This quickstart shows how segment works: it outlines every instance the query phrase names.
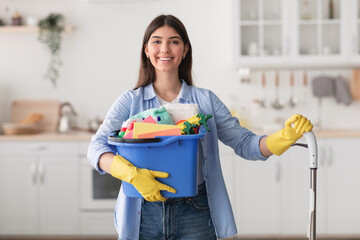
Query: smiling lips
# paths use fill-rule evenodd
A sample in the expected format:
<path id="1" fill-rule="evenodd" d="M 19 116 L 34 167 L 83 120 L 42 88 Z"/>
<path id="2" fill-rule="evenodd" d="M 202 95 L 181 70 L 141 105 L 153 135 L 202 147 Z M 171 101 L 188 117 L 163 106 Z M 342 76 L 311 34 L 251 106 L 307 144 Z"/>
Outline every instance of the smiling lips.
<path id="1" fill-rule="evenodd" d="M 169 61 L 173 59 L 174 58 L 168 57 L 164 58 L 166 57 L 159 57 L 158 59 L 161 61 Z"/>

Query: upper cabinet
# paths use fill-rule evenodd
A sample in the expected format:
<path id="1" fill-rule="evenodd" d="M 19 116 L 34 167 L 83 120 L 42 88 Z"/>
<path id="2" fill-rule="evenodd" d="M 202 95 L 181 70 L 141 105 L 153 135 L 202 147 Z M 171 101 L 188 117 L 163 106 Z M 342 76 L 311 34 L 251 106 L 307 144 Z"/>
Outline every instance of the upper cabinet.
<path id="1" fill-rule="evenodd" d="M 340 0 L 298 0 L 297 5 L 298 12 L 297 17 L 298 42 L 297 55 L 339 55 L 341 52 L 341 9 Z"/>
<path id="2" fill-rule="evenodd" d="M 360 0 L 351 0 L 354 1 L 353 6 L 355 7 L 349 9 L 350 16 L 354 19 L 355 19 L 350 26 L 351 28 L 350 32 L 351 34 L 351 38 L 348 43 L 349 45 L 349 52 L 351 52 L 353 57 L 358 60 L 359 63 L 360 61 Z"/>
<path id="3" fill-rule="evenodd" d="M 235 17 L 234 24 L 234 51 L 237 65 L 247 67 L 267 67 L 315 66 L 320 65 L 348 66 L 360 63 L 360 0 L 234 0 Z"/>
<path id="4" fill-rule="evenodd" d="M 251 61 L 259 58 L 268 59 L 281 58 L 289 54 L 286 48 L 286 23 L 285 18 L 286 14 L 284 6 L 287 2 L 280 0 L 235 0 L 236 19 L 235 22 L 236 33 L 235 41 L 236 55 L 240 58 L 247 58 Z"/>

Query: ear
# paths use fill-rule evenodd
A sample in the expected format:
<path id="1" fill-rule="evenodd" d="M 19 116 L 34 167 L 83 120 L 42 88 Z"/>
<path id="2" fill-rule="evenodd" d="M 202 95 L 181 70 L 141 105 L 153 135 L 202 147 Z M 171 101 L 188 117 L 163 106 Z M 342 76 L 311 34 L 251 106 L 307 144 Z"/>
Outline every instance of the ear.
<path id="1" fill-rule="evenodd" d="M 148 55 L 148 47 L 146 43 L 144 46 L 144 52 L 147 57 Z"/>
<path id="2" fill-rule="evenodd" d="M 187 44 L 185 44 L 184 47 L 183 56 L 185 57 L 189 49 L 189 45 Z"/>

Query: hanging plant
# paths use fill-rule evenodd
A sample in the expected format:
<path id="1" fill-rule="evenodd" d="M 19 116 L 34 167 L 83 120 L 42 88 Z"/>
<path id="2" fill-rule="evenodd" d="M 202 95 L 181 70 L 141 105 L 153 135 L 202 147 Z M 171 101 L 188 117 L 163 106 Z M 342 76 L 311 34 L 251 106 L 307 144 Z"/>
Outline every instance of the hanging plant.
<path id="1" fill-rule="evenodd" d="M 40 42 L 44 43 L 49 49 L 51 54 L 51 58 L 48 66 L 47 71 L 44 77 L 52 82 L 53 86 L 56 87 L 57 81 L 59 77 L 59 68 L 63 65 L 60 57 L 61 43 L 62 38 L 61 37 L 63 32 L 65 28 L 64 21 L 64 17 L 60 14 L 55 13 L 51 13 L 49 16 L 39 21 L 38 25 L 39 27 L 39 34 L 38 38 Z"/>

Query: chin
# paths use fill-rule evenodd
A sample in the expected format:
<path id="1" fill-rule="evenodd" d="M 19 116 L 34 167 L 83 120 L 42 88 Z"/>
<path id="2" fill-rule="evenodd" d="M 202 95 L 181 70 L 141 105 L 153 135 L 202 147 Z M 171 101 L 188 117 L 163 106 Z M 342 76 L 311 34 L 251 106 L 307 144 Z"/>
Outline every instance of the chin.
<path id="1" fill-rule="evenodd" d="M 175 68 L 173 68 L 159 67 L 157 68 L 156 69 L 160 72 L 176 72 L 176 71 L 178 68 L 173 69 Z"/>

